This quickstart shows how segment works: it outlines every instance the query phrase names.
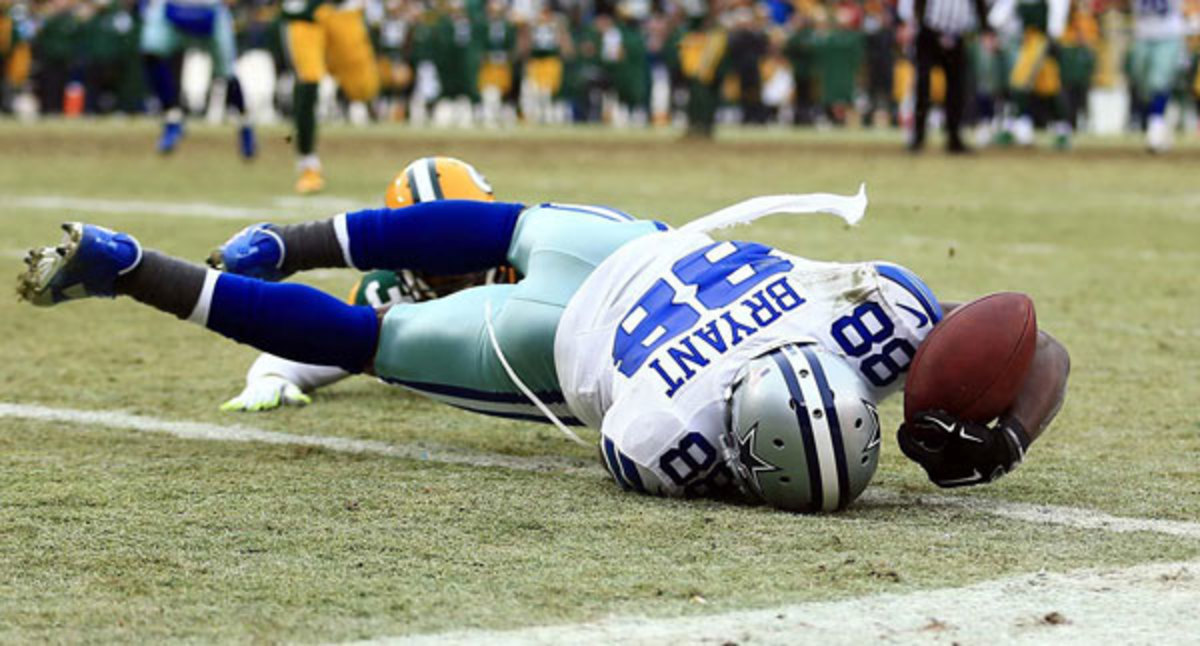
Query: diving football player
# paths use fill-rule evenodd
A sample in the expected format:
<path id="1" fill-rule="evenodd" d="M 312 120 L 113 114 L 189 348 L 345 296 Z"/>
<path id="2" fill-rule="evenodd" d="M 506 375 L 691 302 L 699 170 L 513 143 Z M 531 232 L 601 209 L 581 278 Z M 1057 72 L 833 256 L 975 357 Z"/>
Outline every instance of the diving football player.
<path id="1" fill-rule="evenodd" d="M 307 393 L 349 377 L 350 373 L 336 367 L 299 363 L 264 353 L 257 358 L 246 375 L 246 384 L 242 392 L 222 405 L 222 411 L 262 411 L 275 409 L 282 405 L 305 405 L 312 402 Z M 384 204 L 391 209 L 442 199 L 495 201 L 493 190 L 483 175 L 468 163 L 449 157 L 426 157 L 411 162 L 390 181 L 385 192 Z M 350 304 L 365 305 L 380 309 L 399 303 L 408 303 L 434 299 L 474 285 L 515 282 L 516 276 L 511 267 L 502 266 L 487 271 L 447 277 L 428 276 L 408 270 L 377 270 L 366 273 L 354 285 L 347 300 Z M 209 264 L 221 269 L 222 259 L 219 251 Z"/>
<path id="2" fill-rule="evenodd" d="M 375 374 L 385 381 L 456 406 L 497 416 L 531 419 L 550 418 L 574 438 L 566 423 L 599 429 L 601 459 L 617 484 L 629 490 L 664 496 L 741 494 L 786 510 L 817 511 L 845 508 L 866 487 L 876 468 L 881 438 L 875 403 L 902 388 L 910 360 L 946 309 L 915 273 L 889 262 L 831 263 L 807 260 L 755 242 L 715 241 L 707 231 L 778 211 L 832 212 L 856 221 L 866 204 L 862 194 L 853 198 L 825 195 L 763 197 L 725 209 L 679 229 L 583 207 L 445 200 L 392 209 L 363 210 L 300 225 L 249 227 L 225 245 L 222 255 L 226 269 L 273 280 L 318 267 L 404 268 L 434 275 L 457 275 L 510 263 L 523 277 L 517 284 L 476 286 L 432 301 L 396 304 L 385 312 L 344 303 L 313 288 L 209 270 L 141 247 L 133 237 L 84 223 L 69 223 L 61 246 L 31 250 L 18 288 L 24 300 L 43 307 L 82 297 L 126 295 L 240 342 L 298 361 Z M 899 432 L 902 448 L 941 487 L 989 482 L 1015 468 L 1058 410 L 1065 390 L 1069 361 L 1062 346 L 1042 332 L 1031 370 L 1014 405 L 991 427 L 932 413 Z M 940 433 L 936 444 L 917 439 Z"/>

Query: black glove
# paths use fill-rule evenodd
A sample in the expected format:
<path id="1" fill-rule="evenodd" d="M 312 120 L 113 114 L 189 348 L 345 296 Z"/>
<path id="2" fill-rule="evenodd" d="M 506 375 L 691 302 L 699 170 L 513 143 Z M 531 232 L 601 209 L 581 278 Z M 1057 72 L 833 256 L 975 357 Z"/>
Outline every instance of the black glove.
<path id="1" fill-rule="evenodd" d="M 897 433 L 898 446 L 906 456 L 922 466 L 932 482 L 943 488 L 969 486 L 990 482 L 1015 469 L 1023 459 L 1030 442 L 1028 434 L 1017 420 L 1004 420 L 991 427 L 982 424 L 959 420 L 942 410 L 920 414 L 911 424 L 902 424 Z"/>

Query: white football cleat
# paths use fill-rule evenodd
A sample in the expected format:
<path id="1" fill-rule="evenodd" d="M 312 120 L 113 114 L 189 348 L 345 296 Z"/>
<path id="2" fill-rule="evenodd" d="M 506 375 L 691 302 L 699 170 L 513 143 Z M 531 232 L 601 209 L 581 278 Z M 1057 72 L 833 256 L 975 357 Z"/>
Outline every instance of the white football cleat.
<path id="1" fill-rule="evenodd" d="M 1162 153 L 1167 151 L 1171 147 L 1170 130 L 1164 117 L 1160 115 L 1150 117 L 1147 124 L 1146 139 L 1148 150 L 1152 153 Z"/>

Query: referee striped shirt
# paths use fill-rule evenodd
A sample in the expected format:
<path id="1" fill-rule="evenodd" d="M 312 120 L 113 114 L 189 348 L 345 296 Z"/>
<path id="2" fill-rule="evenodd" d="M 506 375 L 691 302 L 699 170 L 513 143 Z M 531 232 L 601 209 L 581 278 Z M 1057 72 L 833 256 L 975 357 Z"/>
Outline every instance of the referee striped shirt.
<path id="1" fill-rule="evenodd" d="M 947 35 L 958 35 L 975 30 L 981 19 L 986 19 L 986 6 L 983 0 L 901 0 L 899 11 L 901 18 L 908 22 L 919 17 L 921 26 Z"/>

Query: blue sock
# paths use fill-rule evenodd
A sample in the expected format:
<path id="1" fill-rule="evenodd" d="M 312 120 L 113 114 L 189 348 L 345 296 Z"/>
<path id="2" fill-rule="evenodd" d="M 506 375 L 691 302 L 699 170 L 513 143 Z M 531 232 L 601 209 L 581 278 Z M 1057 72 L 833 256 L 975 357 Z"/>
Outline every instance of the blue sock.
<path id="1" fill-rule="evenodd" d="M 1155 93 L 1151 99 L 1148 110 L 1148 113 L 1153 116 L 1161 116 L 1165 114 L 1168 101 L 1168 94 L 1164 92 Z"/>
<path id="2" fill-rule="evenodd" d="M 372 362 L 377 348 L 379 326 L 375 310 L 370 307 L 349 305 L 315 288 L 291 283 L 273 283 L 222 273 L 216 280 L 207 309 L 206 327 L 231 339 L 288 359 L 305 363 L 340 367 L 352 373 L 359 373 Z"/>
<path id="3" fill-rule="evenodd" d="M 152 88 L 160 103 L 160 107 L 164 112 L 178 105 L 178 89 L 171 61 L 161 56 L 145 55 L 144 60 L 146 72 Z"/>
<path id="4" fill-rule="evenodd" d="M 346 226 L 353 265 L 359 269 L 410 269 L 438 275 L 452 275 L 485 270 L 505 263 L 517 218 L 524 206 L 520 204 L 458 200 L 439 200 L 416 204 L 402 209 L 373 209 L 354 212 L 346 214 Z"/>
<path id="5" fill-rule="evenodd" d="M 227 91 L 226 102 L 227 106 L 237 113 L 240 118 L 247 114 L 244 97 L 239 79 L 234 74 L 227 78 Z"/>

